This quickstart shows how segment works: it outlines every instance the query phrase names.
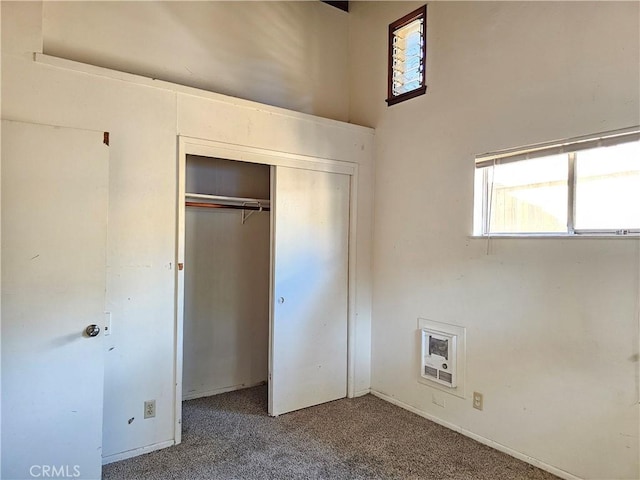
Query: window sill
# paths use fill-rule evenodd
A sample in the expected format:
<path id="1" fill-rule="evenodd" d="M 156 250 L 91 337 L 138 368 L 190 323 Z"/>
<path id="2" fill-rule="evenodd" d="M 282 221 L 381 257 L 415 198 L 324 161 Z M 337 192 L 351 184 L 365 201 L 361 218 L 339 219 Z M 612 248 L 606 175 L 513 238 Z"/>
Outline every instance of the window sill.
<path id="1" fill-rule="evenodd" d="M 634 240 L 640 240 L 640 233 L 632 233 L 624 235 L 600 234 L 522 234 L 503 234 L 481 235 L 471 235 L 467 238 L 474 239 L 480 239 L 484 240 L 491 239 L 547 239 L 587 239 L 592 240 L 597 239 L 610 240 L 614 239 L 617 240 L 621 239 Z"/>
<path id="2" fill-rule="evenodd" d="M 391 97 L 385 100 L 388 106 L 391 106 L 412 98 L 425 94 L 427 89 L 426 85 L 413 90 L 394 97 Z"/>

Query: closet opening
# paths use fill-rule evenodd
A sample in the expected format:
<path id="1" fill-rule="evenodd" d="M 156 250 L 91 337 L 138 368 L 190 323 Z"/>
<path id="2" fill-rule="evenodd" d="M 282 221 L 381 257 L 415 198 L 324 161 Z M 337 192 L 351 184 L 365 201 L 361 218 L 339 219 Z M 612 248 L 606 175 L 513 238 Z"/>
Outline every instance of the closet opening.
<path id="1" fill-rule="evenodd" d="M 268 165 L 186 154 L 185 170 L 184 259 L 184 293 L 182 401 L 190 400 L 267 384 L 269 367 L 270 229 L 271 167 Z M 264 396 L 264 412 L 267 413 L 267 387 L 261 387 L 251 394 Z"/>
<path id="2" fill-rule="evenodd" d="M 189 416 L 189 425 L 204 425 L 200 412 L 217 416 L 239 411 L 238 407 L 252 405 L 251 415 L 265 414 L 273 417 L 353 395 L 355 329 L 356 227 L 357 165 L 347 162 L 185 137 L 179 137 L 178 149 L 176 284 L 175 443 L 182 443 L 183 416 Z M 190 401 L 184 410 L 180 406 L 185 399 Z"/>

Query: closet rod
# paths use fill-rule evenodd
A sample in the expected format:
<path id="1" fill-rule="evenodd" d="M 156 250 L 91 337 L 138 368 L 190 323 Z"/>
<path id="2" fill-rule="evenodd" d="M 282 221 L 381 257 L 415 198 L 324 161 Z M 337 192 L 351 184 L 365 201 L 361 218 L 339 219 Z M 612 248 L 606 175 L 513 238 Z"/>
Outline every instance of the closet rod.
<path id="1" fill-rule="evenodd" d="M 261 199 L 238 197 L 234 197 L 215 195 L 192 193 L 186 193 L 185 198 L 203 199 L 221 202 L 228 202 L 240 204 L 247 203 L 258 203 L 264 206 L 269 206 L 271 200 L 265 199 Z"/>
<path id="2" fill-rule="evenodd" d="M 219 204 L 214 203 L 194 202 L 186 201 L 185 204 L 188 207 L 216 208 L 233 209 L 245 210 L 260 211 L 270 211 L 270 207 L 266 206 L 248 205 L 241 205 Z"/>

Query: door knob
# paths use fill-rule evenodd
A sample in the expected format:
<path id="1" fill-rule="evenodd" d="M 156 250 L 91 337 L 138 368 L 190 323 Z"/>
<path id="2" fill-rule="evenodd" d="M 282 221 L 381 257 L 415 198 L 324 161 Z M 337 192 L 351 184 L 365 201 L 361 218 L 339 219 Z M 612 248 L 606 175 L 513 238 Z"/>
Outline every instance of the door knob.
<path id="1" fill-rule="evenodd" d="M 87 326 L 85 330 L 86 335 L 90 337 L 94 337 L 98 335 L 100 331 L 100 329 L 97 325 L 93 324 L 88 326 Z"/>
<path id="2" fill-rule="evenodd" d="M 283 304 L 285 302 L 285 298 L 283 297 L 279 297 L 278 299 L 278 303 L 281 304 Z"/>

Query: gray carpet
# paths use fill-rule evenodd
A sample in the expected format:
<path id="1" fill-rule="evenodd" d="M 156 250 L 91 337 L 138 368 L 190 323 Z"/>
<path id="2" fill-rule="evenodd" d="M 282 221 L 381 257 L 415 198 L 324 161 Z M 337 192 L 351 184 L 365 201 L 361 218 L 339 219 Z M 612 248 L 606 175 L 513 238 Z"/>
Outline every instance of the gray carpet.
<path id="1" fill-rule="evenodd" d="M 370 395 L 354 399 L 344 399 L 273 418 L 266 415 L 266 386 L 248 389 L 185 402 L 183 410 L 183 441 L 180 445 L 105 466 L 103 476 L 104 480 L 169 480 L 223 479 L 228 480 L 279 479 L 399 479 L 511 480 L 519 479 L 552 480 L 554 476 Z"/>

